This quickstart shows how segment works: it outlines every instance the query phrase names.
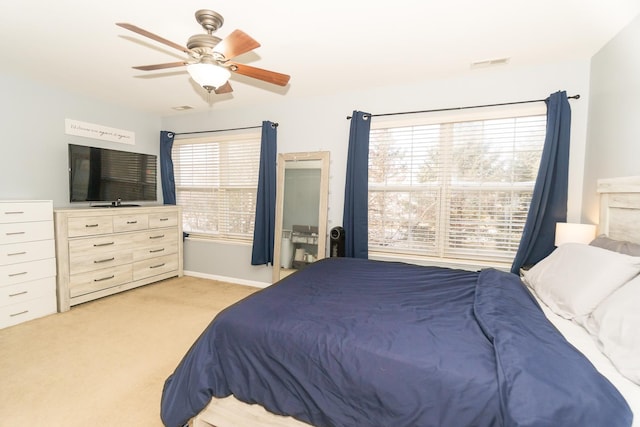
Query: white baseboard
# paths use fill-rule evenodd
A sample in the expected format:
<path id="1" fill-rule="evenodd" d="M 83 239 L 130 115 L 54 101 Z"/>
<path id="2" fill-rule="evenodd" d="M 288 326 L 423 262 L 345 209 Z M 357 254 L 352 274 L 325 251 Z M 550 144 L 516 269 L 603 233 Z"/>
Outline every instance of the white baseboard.
<path id="1" fill-rule="evenodd" d="M 184 270 L 183 275 L 189 276 L 208 279 L 226 282 L 248 286 L 261 288 L 265 288 L 271 285 L 271 283 L 268 283 L 255 281 L 240 279 L 233 277 L 228 277 L 224 276 L 207 274 L 198 272 Z"/>

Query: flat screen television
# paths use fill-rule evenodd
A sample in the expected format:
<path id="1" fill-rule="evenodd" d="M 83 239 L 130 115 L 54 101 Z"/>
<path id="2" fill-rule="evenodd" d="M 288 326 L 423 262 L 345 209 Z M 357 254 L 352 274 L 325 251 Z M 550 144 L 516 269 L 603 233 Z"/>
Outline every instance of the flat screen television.
<path id="1" fill-rule="evenodd" d="M 109 203 L 109 206 L 118 206 L 124 202 L 157 201 L 157 156 L 153 155 L 87 146 L 69 144 L 68 148 L 69 168 L 69 180 L 70 202 L 96 202 Z"/>

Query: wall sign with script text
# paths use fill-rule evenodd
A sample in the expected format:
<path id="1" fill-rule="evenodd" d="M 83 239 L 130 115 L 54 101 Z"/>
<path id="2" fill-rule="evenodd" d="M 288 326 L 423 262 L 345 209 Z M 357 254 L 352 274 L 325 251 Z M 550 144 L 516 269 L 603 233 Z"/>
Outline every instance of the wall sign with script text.
<path id="1" fill-rule="evenodd" d="M 71 135 L 79 136 L 96 139 L 135 145 L 135 133 L 131 131 L 117 129 L 70 119 L 65 119 L 65 133 Z"/>

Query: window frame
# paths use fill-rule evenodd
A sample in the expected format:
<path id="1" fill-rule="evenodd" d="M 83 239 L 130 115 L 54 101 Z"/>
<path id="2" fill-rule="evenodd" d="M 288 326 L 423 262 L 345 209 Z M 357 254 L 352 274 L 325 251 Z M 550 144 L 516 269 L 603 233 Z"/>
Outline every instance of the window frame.
<path id="1" fill-rule="evenodd" d="M 181 205 L 183 209 L 183 231 L 192 237 L 220 242 L 229 242 L 245 244 L 252 244 L 255 224 L 255 208 L 257 195 L 260 161 L 261 139 L 261 128 L 247 130 L 222 132 L 199 137 L 175 138 L 172 149 L 172 160 L 174 164 L 174 174 L 177 204 Z M 223 194 L 219 196 L 212 196 L 213 200 L 218 199 L 226 200 L 224 193 L 237 193 L 251 194 L 250 208 L 236 213 L 230 212 L 228 202 L 212 210 L 193 214 L 205 216 L 207 213 L 217 220 L 218 229 L 194 230 L 189 223 L 190 206 L 181 199 L 181 192 L 205 193 L 209 192 Z M 180 159 L 176 158 L 176 151 L 182 146 L 192 146 L 211 144 L 217 146 L 218 161 L 205 165 L 213 170 L 218 167 L 216 175 L 219 180 L 218 184 L 212 185 L 181 184 L 180 169 Z M 229 155 L 227 147 L 233 144 L 252 144 L 247 155 L 254 156 L 255 162 L 250 167 L 253 171 L 239 168 L 224 161 Z M 253 181 L 248 185 L 230 184 L 235 169 L 242 171 L 245 178 L 247 173 L 253 172 Z M 238 215 L 242 218 L 246 218 L 249 222 L 247 232 L 230 229 L 233 217 L 237 219 Z M 214 215 L 214 211 L 224 210 L 222 215 Z"/>
<path id="2" fill-rule="evenodd" d="M 475 190 L 480 188 L 476 185 L 457 185 L 437 183 L 411 186 L 386 186 L 373 184 L 369 179 L 369 200 L 372 196 L 371 189 L 384 190 L 399 190 L 404 191 L 408 188 L 420 192 L 431 188 L 437 193 L 434 197 L 438 200 L 435 229 L 435 243 L 433 252 L 422 249 L 402 249 L 392 248 L 388 249 L 377 245 L 372 246 L 371 235 L 369 235 L 369 244 L 368 249 L 371 257 L 381 259 L 401 259 L 417 261 L 423 263 L 441 264 L 446 266 L 463 264 L 472 266 L 489 265 L 505 267 L 511 264 L 514 254 L 506 256 L 495 254 L 491 257 L 487 257 L 486 253 L 474 254 L 472 250 L 453 250 L 448 247 L 450 229 L 449 224 L 449 198 L 444 192 L 459 189 Z M 422 113 L 414 113 L 404 116 L 377 116 L 371 121 L 371 131 L 398 127 L 436 125 L 436 124 L 535 116 L 542 116 L 546 124 L 546 104 L 542 102 L 528 103 L 477 108 L 434 111 Z M 509 191 L 528 191 L 532 193 L 536 178 L 531 182 L 523 183 L 519 185 L 511 182 L 508 186 Z M 503 189 L 498 186 L 494 188 L 486 186 L 482 186 L 482 191 L 499 191 Z M 540 144 L 540 156 L 544 145 L 544 135 Z M 371 210 L 368 217 L 371 224 Z M 521 224 L 523 228 L 526 215 Z"/>

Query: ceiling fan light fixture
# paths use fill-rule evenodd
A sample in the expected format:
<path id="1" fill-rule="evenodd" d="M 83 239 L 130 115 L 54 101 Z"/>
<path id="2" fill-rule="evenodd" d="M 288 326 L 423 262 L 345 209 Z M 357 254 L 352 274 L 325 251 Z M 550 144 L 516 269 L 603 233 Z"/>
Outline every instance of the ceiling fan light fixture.
<path id="1" fill-rule="evenodd" d="M 229 79 L 231 74 L 228 69 L 214 64 L 201 62 L 187 65 L 187 70 L 193 80 L 209 92 L 225 84 Z"/>

